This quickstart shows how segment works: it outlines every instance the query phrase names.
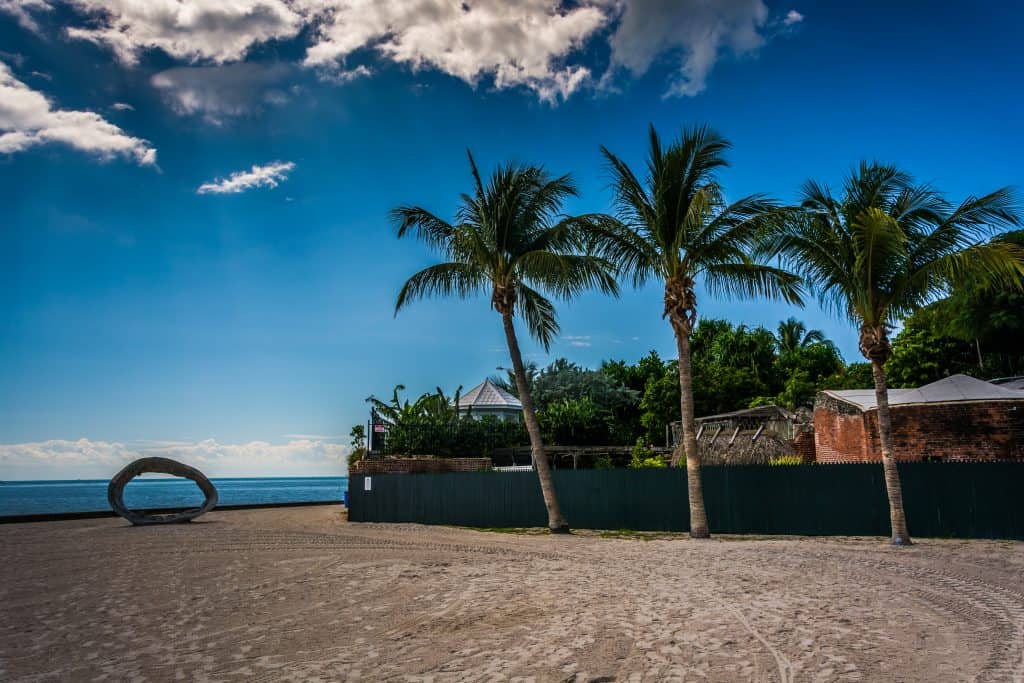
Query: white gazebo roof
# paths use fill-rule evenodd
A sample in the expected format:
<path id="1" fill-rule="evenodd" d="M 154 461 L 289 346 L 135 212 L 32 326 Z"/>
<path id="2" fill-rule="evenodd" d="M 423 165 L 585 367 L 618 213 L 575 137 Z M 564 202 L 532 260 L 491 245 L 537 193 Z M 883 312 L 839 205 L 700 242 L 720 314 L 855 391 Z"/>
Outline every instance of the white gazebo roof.
<path id="1" fill-rule="evenodd" d="M 522 410 L 522 405 L 519 399 L 493 383 L 490 379 L 486 379 L 484 382 L 470 390 L 461 396 L 458 405 L 459 409 L 507 409 Z"/>
<path id="2" fill-rule="evenodd" d="M 915 389 L 889 389 L 888 394 L 890 406 L 913 404 L 1006 400 L 1024 400 L 1022 392 L 964 375 L 957 374 Z M 874 389 L 859 390 L 829 390 L 824 393 L 856 406 L 865 411 L 877 408 Z"/>

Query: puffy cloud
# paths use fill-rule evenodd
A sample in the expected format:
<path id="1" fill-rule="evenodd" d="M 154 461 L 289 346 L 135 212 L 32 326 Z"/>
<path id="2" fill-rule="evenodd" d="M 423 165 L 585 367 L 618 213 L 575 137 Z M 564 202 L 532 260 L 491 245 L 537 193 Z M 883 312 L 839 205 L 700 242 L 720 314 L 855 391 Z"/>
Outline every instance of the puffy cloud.
<path id="1" fill-rule="evenodd" d="M 194 62 L 204 60 L 218 64 L 240 60 L 255 45 L 274 39 L 294 38 L 304 26 L 311 26 L 313 38 L 303 63 L 320 69 L 336 80 L 345 81 L 369 74 L 366 67 L 345 68 L 345 61 L 357 50 L 372 50 L 385 59 L 415 68 L 434 68 L 475 85 L 483 76 L 491 76 L 497 89 L 523 85 L 535 91 L 541 99 L 552 101 L 570 96 L 591 74 L 585 66 L 563 64 L 564 60 L 610 19 L 609 4 L 589 2 L 565 9 L 558 0 L 521 0 L 512 4 L 502 0 L 234 0 L 68 0 L 91 20 L 89 26 L 67 28 L 68 36 L 109 46 L 124 64 L 135 64 L 143 51 L 157 48 L 176 58 Z"/>
<path id="2" fill-rule="evenodd" d="M 609 17 L 603 7 L 586 3 L 567 9 L 550 0 L 521 0 L 512 4 L 502 0 L 478 0 L 471 2 L 436 0 L 303 0 L 308 10 L 324 17 L 318 24 L 314 44 L 308 48 L 305 60 L 307 66 L 336 66 L 357 50 L 370 47 L 384 58 L 416 68 L 431 67 L 475 85 L 483 75 L 492 76 L 496 89 L 522 85 L 535 91 L 541 99 L 552 101 L 570 96 L 587 78 L 590 71 L 585 67 L 560 64 L 566 57 L 607 22 Z"/>
<path id="3" fill-rule="evenodd" d="M 0 14 L 6 14 L 14 18 L 17 23 L 23 28 L 35 33 L 40 33 L 40 28 L 32 12 L 43 11 L 49 11 L 53 7 L 45 0 L 0 0 Z"/>
<path id="4" fill-rule="evenodd" d="M 205 60 L 221 63 L 242 59 L 253 45 L 275 39 L 293 38 L 303 26 L 305 20 L 285 0 L 69 0 L 70 4 L 91 18 L 89 27 L 71 27 L 67 29 L 68 36 L 108 46 L 124 64 L 137 63 L 139 53 L 147 49 L 159 49 L 173 57 L 190 61 Z"/>
<path id="5" fill-rule="evenodd" d="M 130 136 L 121 129 L 94 112 L 54 109 L 50 101 L 40 92 L 32 89 L 16 78 L 8 66 L 0 61 L 0 153 L 10 154 L 40 145 L 53 143 L 67 145 L 77 150 L 96 155 L 104 160 L 119 156 L 133 159 L 141 165 L 154 165 L 156 160 L 156 150 L 145 140 Z"/>
<path id="6" fill-rule="evenodd" d="M 346 473 L 350 446 L 314 439 L 295 439 L 283 444 L 272 444 L 260 441 L 238 444 L 223 444 L 211 439 L 195 442 L 141 442 L 134 444 L 80 439 L 76 441 L 60 440 L 15 444 L 0 444 L 0 479 L 109 478 L 126 464 L 140 457 L 159 456 L 175 459 L 198 468 L 210 477 L 241 476 L 338 476 Z"/>
<path id="7" fill-rule="evenodd" d="M 287 179 L 288 174 L 296 165 L 292 162 L 285 162 L 275 161 L 263 166 L 253 165 L 250 170 L 234 172 L 226 179 L 221 178 L 202 184 L 197 190 L 197 194 L 221 194 L 238 193 L 257 187 L 275 187 L 281 182 Z"/>
<path id="8" fill-rule="evenodd" d="M 200 115 L 211 123 L 220 124 L 225 118 L 249 115 L 259 111 L 265 104 L 278 105 L 286 103 L 290 98 L 288 80 L 296 68 L 282 63 L 238 63 L 223 66 L 179 67 L 162 71 L 152 76 L 151 83 L 175 112 L 182 115 Z"/>
<path id="9" fill-rule="evenodd" d="M 609 41 L 612 60 L 600 83 L 608 87 L 618 72 L 641 75 L 662 58 L 675 59 L 677 64 L 666 95 L 694 95 L 705 89 L 707 78 L 724 51 L 742 55 L 756 51 L 772 36 L 804 19 L 796 9 L 770 20 L 763 0 L 453 0 L 160 0 L 67 0 L 86 21 L 66 29 L 69 36 L 108 46 L 122 63 L 133 65 L 146 50 L 161 50 L 175 59 L 218 65 L 243 60 L 253 47 L 273 40 L 308 39 L 303 64 L 318 71 L 322 77 L 342 83 L 369 75 L 374 65 L 362 63 L 373 57 L 417 69 L 434 69 L 476 86 L 486 78 L 497 89 L 526 87 L 544 101 L 556 104 L 592 82 L 590 69 L 584 62 L 584 46 L 597 36 Z M 178 109 L 203 108 L 210 96 L 176 87 Z M 0 7 L 32 19 L 16 0 L 0 0 Z M 37 9 L 48 7 L 47 0 L 24 0 Z"/>
<path id="10" fill-rule="evenodd" d="M 766 41 L 763 31 L 768 19 L 768 9 L 762 0 L 719 0 L 713 3 L 702 0 L 632 0 L 624 6 L 621 21 L 611 38 L 612 59 L 609 75 L 621 66 L 636 76 L 645 73 L 658 57 L 666 53 L 679 55 L 678 66 L 665 96 L 692 96 L 704 91 L 708 77 L 723 50 L 728 49 L 737 54 L 751 53 L 761 47 Z"/>

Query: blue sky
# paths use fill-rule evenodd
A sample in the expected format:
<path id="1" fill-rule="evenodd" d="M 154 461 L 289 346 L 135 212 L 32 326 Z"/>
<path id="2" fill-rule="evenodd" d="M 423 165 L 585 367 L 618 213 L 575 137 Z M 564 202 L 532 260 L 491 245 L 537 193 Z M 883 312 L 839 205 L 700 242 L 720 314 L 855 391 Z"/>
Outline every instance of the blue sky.
<path id="1" fill-rule="evenodd" d="M 763 3 L 759 0 L 553 3 L 326 0 L 241 0 L 230 7 L 198 0 L 0 0 L 0 395 L 0 479 L 107 476 L 140 452 L 159 452 L 201 463 L 215 474 L 340 474 L 349 427 L 366 419 L 364 397 L 404 383 L 414 395 L 437 386 L 469 388 L 508 362 L 500 324 L 485 300 L 423 302 L 394 318 L 393 299 L 405 277 L 435 260 L 421 244 L 396 240 L 386 212 L 395 205 L 414 202 L 449 217 L 469 179 L 464 150 L 471 148 L 483 168 L 512 158 L 575 174 L 583 195 L 567 211 L 608 211 L 607 177 L 597 150 L 601 144 L 639 165 L 649 121 L 667 136 L 692 123 L 709 122 L 735 144 L 723 182 L 731 197 L 761 191 L 789 201 L 809 176 L 834 184 L 861 158 L 893 161 L 957 199 L 1006 185 L 1024 186 L 1020 33 L 1024 10 L 1011 3 Z M 653 348 L 668 356 L 674 347 L 655 286 L 613 300 L 592 294 L 559 309 L 563 335 L 548 354 L 526 341 L 525 352 L 540 364 L 562 355 L 591 367 L 605 358 L 636 359 Z M 780 304 L 704 299 L 701 314 L 771 327 L 793 313 L 827 332 L 850 360 L 856 354 L 854 330 L 811 306 L 802 311 Z"/>

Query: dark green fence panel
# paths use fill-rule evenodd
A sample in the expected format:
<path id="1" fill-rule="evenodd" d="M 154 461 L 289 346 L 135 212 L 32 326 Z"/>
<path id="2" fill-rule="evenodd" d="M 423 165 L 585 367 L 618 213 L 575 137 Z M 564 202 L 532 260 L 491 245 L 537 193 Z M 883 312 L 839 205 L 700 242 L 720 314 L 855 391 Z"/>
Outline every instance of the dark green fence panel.
<path id="1" fill-rule="evenodd" d="M 889 535 L 889 520 L 882 468 L 876 464 L 843 465 L 703 467 L 705 502 L 712 531 L 718 533 L 825 535 Z M 350 521 L 411 522 L 482 527 L 525 527 L 546 525 L 546 515 L 535 473 L 488 473 L 412 474 L 372 475 L 370 491 L 364 490 L 365 476 L 350 477 Z M 908 463 L 900 466 L 907 515 L 912 536 L 1024 539 L 1024 463 Z M 576 528 L 686 531 L 689 525 L 686 470 L 617 470 L 555 471 L 553 480 L 569 524 Z"/>
<path id="2" fill-rule="evenodd" d="M 910 468 L 902 469 L 903 491 L 909 526 L 912 535 L 940 537 L 1024 539 L 1024 463 L 1002 462 L 998 463 L 916 463 Z"/>

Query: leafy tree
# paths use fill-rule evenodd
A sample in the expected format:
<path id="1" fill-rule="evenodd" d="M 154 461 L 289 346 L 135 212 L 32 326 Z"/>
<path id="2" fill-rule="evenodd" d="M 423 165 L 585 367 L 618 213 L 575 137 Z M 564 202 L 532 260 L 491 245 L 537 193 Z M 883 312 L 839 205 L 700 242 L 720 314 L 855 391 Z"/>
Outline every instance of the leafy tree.
<path id="1" fill-rule="evenodd" d="M 680 420 L 680 386 L 677 365 L 673 362 L 668 364 L 660 376 L 649 378 L 640 405 L 640 424 L 643 430 L 644 440 L 648 443 L 662 443 L 665 439 L 666 431 L 670 424 Z"/>
<path id="2" fill-rule="evenodd" d="M 599 370 L 619 384 L 634 392 L 640 400 L 618 406 L 613 412 L 611 431 L 612 444 L 628 445 L 633 442 L 639 434 L 645 433 L 650 440 L 651 435 L 643 425 L 648 424 L 658 433 L 657 442 L 664 438 L 664 425 L 679 419 L 677 408 L 670 404 L 666 409 L 656 411 L 661 417 L 648 416 L 644 421 L 644 404 L 643 399 L 652 380 L 657 381 L 670 371 L 675 383 L 674 405 L 678 406 L 678 373 L 673 365 L 663 361 L 656 351 L 652 350 L 634 365 L 628 364 L 624 361 L 604 361 Z M 647 405 L 658 404 L 653 398 L 647 400 Z"/>
<path id="3" fill-rule="evenodd" d="M 959 373 L 979 376 L 981 369 L 978 365 L 974 347 L 970 342 L 951 336 L 947 331 L 947 322 L 939 308 L 928 306 L 917 311 L 906 319 L 902 329 L 894 339 L 892 357 L 885 363 L 885 370 L 890 384 L 895 387 L 914 388 Z"/>
<path id="4" fill-rule="evenodd" d="M 463 299 L 479 293 L 489 293 L 491 308 L 501 316 L 533 456 L 552 532 L 569 532 L 569 528 L 558 503 L 542 441 L 540 424 L 534 409 L 514 323 L 517 313 L 524 321 L 531 335 L 547 349 L 558 331 L 553 302 L 544 294 L 568 300 L 593 287 L 611 295 L 618 292 L 610 263 L 585 251 L 585 241 L 594 239 L 596 223 L 608 221 L 604 216 L 563 216 L 560 211 L 565 200 L 578 194 L 570 175 L 552 177 L 543 167 L 507 164 L 496 169 L 485 185 L 472 156 L 468 156 L 474 183 L 472 194 L 464 194 L 454 224 L 444 221 L 422 207 L 402 206 L 392 212 L 400 238 L 410 233 L 441 253 L 447 261 L 427 268 L 411 276 L 398 294 L 395 313 L 417 298 L 432 296 L 456 296 Z"/>
<path id="5" fill-rule="evenodd" d="M 505 369 L 505 374 L 491 377 L 491 381 L 501 388 L 509 392 L 518 398 L 519 389 L 517 385 L 515 371 L 510 369 Z M 524 364 L 524 371 L 526 378 L 526 383 L 532 395 L 533 385 L 536 378 L 540 371 L 536 361 L 529 361 Z"/>
<path id="6" fill-rule="evenodd" d="M 1024 374 L 1024 347 L 1019 340 L 1024 339 L 1024 282 L 1018 281 L 1008 285 L 969 281 L 951 292 L 948 297 L 933 304 L 943 322 L 942 331 L 944 335 L 968 342 L 974 347 L 980 376 L 992 377 Z M 999 235 L 995 240 L 1024 249 L 1024 229 Z"/>
<path id="7" fill-rule="evenodd" d="M 813 286 L 821 300 L 860 328 L 860 351 L 872 364 L 883 465 L 890 508 L 892 542 L 897 545 L 911 544 L 902 502 L 901 484 L 894 455 L 885 366 L 892 355 L 889 333 L 897 321 L 964 281 L 1019 283 L 1022 272 L 1021 250 L 1007 243 L 982 241 L 996 226 L 1017 225 L 1019 221 L 1010 190 L 1002 189 L 981 197 L 970 197 L 954 208 L 933 188 L 915 184 L 909 175 L 891 166 L 865 162 L 845 180 L 843 198 L 835 199 L 828 188 L 809 180 L 802 189 L 803 214 L 788 221 L 773 248 Z"/>
<path id="8" fill-rule="evenodd" d="M 588 398 L 602 410 L 610 412 L 624 405 L 637 402 L 640 393 L 625 386 L 610 375 L 600 371 L 583 368 L 563 358 L 559 358 L 542 370 L 537 373 L 531 387 L 535 405 L 539 411 L 553 403 L 570 399 Z"/>
<path id="9" fill-rule="evenodd" d="M 835 373 L 822 379 L 818 387 L 818 391 L 829 389 L 835 390 L 856 389 L 866 389 L 873 388 L 874 384 L 871 364 L 866 362 L 856 362 L 848 365 Z"/>
<path id="10" fill-rule="evenodd" d="M 543 434 L 547 442 L 557 445 L 607 445 L 609 440 L 609 425 L 610 411 L 600 406 L 587 396 L 580 398 L 565 398 L 549 403 L 539 415 Z"/>
<path id="11" fill-rule="evenodd" d="M 784 378 L 784 385 L 776 400 L 778 404 L 791 409 L 811 406 L 818 391 L 822 390 L 826 379 L 844 371 L 844 363 L 835 346 L 823 337 L 821 341 L 780 353 L 777 363 L 780 376 Z"/>
<path id="12" fill-rule="evenodd" d="M 350 434 L 351 439 L 350 443 L 353 448 L 357 449 L 364 448 L 366 440 L 365 425 L 359 424 L 352 427 Z"/>
<path id="13" fill-rule="evenodd" d="M 780 353 L 788 353 L 814 345 L 825 341 L 824 333 L 818 329 L 807 330 L 806 325 L 794 317 L 791 317 L 779 323 L 776 336 L 776 342 Z"/>
<path id="14" fill-rule="evenodd" d="M 685 453 L 687 462 L 691 536 L 702 539 L 709 536 L 701 483 L 694 414 L 691 338 L 697 319 L 696 285 L 698 278 L 713 295 L 779 297 L 794 303 L 799 302 L 799 279 L 788 272 L 755 260 L 750 253 L 764 227 L 779 216 L 776 204 L 761 196 L 748 196 L 728 204 L 715 175 L 726 163 L 725 155 L 730 143 L 706 126 L 684 131 L 680 138 L 664 146 L 652 125 L 646 178 L 641 182 L 628 165 L 605 148 L 601 148 L 613 175 L 613 191 L 620 221 L 606 223 L 601 252 L 618 265 L 637 285 L 655 276 L 664 283 L 664 317 L 668 317 L 677 342 L 683 446 L 672 459 L 676 465 Z"/>
<path id="15" fill-rule="evenodd" d="M 697 326 L 692 342 L 693 398 L 696 416 L 704 416 L 727 412 L 746 407 L 756 397 L 774 393 L 781 385 L 776 364 L 775 341 L 771 333 L 762 328 L 750 328 L 744 325 L 735 326 L 726 320 L 704 319 Z"/>

